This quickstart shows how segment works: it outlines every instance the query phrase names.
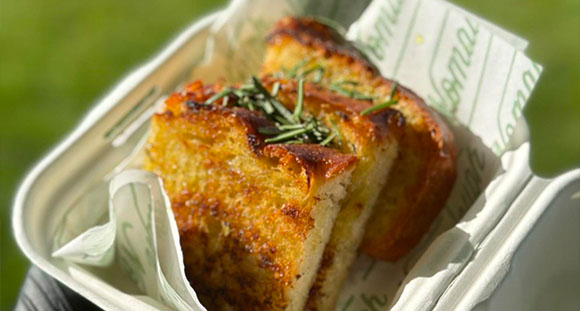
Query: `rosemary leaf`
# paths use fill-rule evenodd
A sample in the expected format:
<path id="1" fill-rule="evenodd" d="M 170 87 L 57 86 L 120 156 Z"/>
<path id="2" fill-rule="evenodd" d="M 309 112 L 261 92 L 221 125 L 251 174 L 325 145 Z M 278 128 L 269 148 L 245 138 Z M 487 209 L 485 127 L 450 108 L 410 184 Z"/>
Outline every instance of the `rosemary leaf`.
<path id="1" fill-rule="evenodd" d="M 275 111 L 274 107 L 272 105 L 269 100 L 264 99 L 260 99 L 258 102 L 260 107 L 262 107 L 263 110 L 266 115 L 269 116 Z"/>
<path id="2" fill-rule="evenodd" d="M 284 132 L 274 137 L 265 139 L 265 143 L 270 143 L 283 141 L 287 139 L 293 138 L 296 136 L 306 133 L 312 129 L 306 128 L 300 128 L 302 129 L 298 129 L 290 131 Z"/>
<path id="3" fill-rule="evenodd" d="M 274 115 L 273 118 L 276 122 L 281 123 L 279 124 L 287 125 L 291 124 L 288 120 L 280 115 Z"/>
<path id="4" fill-rule="evenodd" d="M 337 145 L 341 146 L 341 136 L 337 125 L 334 121 L 330 120 L 331 124 L 332 124 L 333 130 L 336 135 L 337 141 Z"/>
<path id="5" fill-rule="evenodd" d="M 361 94 L 362 93 L 353 92 L 352 95 L 353 98 L 363 100 L 372 100 L 376 97 L 373 96 Z"/>
<path id="6" fill-rule="evenodd" d="M 389 99 L 385 102 L 367 108 L 360 112 L 361 115 L 366 115 L 372 112 L 386 108 L 392 105 L 397 104 L 398 100 L 395 100 L 394 97 L 398 83 L 397 81 L 394 81 L 391 87 L 391 90 L 389 95 Z"/>
<path id="7" fill-rule="evenodd" d="M 333 133 L 330 135 L 325 139 L 321 142 L 320 143 L 321 146 L 325 146 L 329 143 L 336 137 L 336 133 Z"/>
<path id="8" fill-rule="evenodd" d="M 295 108 L 293 113 L 293 117 L 295 122 L 298 123 L 300 122 L 300 118 L 302 114 L 303 108 L 304 87 L 304 79 L 300 79 L 298 83 L 297 98 L 297 100 Z"/>
<path id="9" fill-rule="evenodd" d="M 225 89 L 214 95 L 205 101 L 205 104 L 210 104 L 219 99 L 225 96 L 232 94 L 232 89 L 228 88 Z"/>
<path id="10" fill-rule="evenodd" d="M 280 125 L 277 127 L 281 130 L 291 130 L 303 128 L 305 127 L 304 124 L 293 124 L 289 125 Z"/>
<path id="11" fill-rule="evenodd" d="M 313 82 L 316 83 L 320 83 L 322 80 L 324 74 L 324 70 L 322 67 L 321 69 L 317 71 L 315 76 L 314 77 Z"/>
<path id="12" fill-rule="evenodd" d="M 302 78 L 306 77 L 310 74 L 316 71 L 317 72 L 324 72 L 324 68 L 321 65 L 317 64 L 297 75 L 298 76 Z"/>
<path id="13" fill-rule="evenodd" d="M 287 119 L 289 123 L 292 123 L 293 117 L 292 113 L 271 96 L 271 95 L 262 85 L 258 79 L 254 76 L 252 76 L 252 81 L 258 92 L 262 93 L 270 102 L 275 109 L 285 118 Z"/>
<path id="14" fill-rule="evenodd" d="M 341 81 L 337 81 L 332 84 L 339 85 L 345 85 L 343 84 L 352 85 L 356 85 L 360 84 L 356 81 L 350 80 L 343 80 Z"/>
<path id="15" fill-rule="evenodd" d="M 277 128 L 261 127 L 263 128 L 258 128 L 258 132 L 262 134 L 271 135 L 275 135 L 280 133 L 280 129 L 279 131 Z"/>
<path id="16" fill-rule="evenodd" d="M 279 81 L 276 81 L 273 85 L 271 95 L 272 97 L 276 97 L 278 93 L 280 86 L 280 85 Z"/>
<path id="17" fill-rule="evenodd" d="M 357 82 L 349 81 L 341 81 L 339 82 L 335 82 L 329 85 L 329 88 L 332 90 L 349 97 L 361 100 L 372 100 L 376 97 L 373 96 L 363 94 L 354 90 L 350 90 L 346 89 L 341 85 L 346 84 L 350 84 L 355 83 Z"/>
<path id="18" fill-rule="evenodd" d="M 292 113 L 276 100 L 274 99 L 273 98 L 270 102 L 273 106 L 286 120 L 286 121 L 282 123 L 293 123 L 293 117 Z"/>
<path id="19" fill-rule="evenodd" d="M 298 63 L 286 72 L 286 76 L 290 78 L 291 78 L 295 77 L 299 69 L 300 69 L 307 63 L 309 59 L 305 58 Z"/>
<path id="20" fill-rule="evenodd" d="M 372 112 L 386 108 L 397 103 L 397 101 L 393 100 L 389 100 L 385 102 L 384 103 L 375 105 L 367 108 L 362 111 L 361 111 L 360 115 L 364 115 L 363 116 L 371 113 Z"/>
<path id="21" fill-rule="evenodd" d="M 396 81 L 394 81 L 391 87 L 390 96 L 389 94 L 389 99 L 390 101 L 394 99 L 394 94 L 395 96 L 396 89 L 398 86 L 398 82 Z"/>
<path id="22" fill-rule="evenodd" d="M 346 90 L 338 85 L 337 85 L 333 83 L 333 84 L 328 85 L 330 86 L 328 87 L 332 90 L 347 96 L 350 98 L 352 93 L 350 91 Z"/>

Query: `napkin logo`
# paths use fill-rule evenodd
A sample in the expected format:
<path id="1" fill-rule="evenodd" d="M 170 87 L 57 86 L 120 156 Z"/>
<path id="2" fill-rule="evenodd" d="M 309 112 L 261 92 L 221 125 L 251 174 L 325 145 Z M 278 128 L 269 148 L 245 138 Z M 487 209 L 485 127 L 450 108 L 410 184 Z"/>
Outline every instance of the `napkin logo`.
<path id="1" fill-rule="evenodd" d="M 365 54 L 373 57 L 380 61 L 384 60 L 385 50 L 389 45 L 395 34 L 394 30 L 399 21 L 399 17 L 403 7 L 403 0 L 385 0 L 378 9 L 379 13 L 374 23 L 371 27 L 374 31 L 371 32 L 367 39 L 361 40 L 360 35 L 358 41 L 360 44 L 359 48 L 361 48 Z"/>
<path id="2" fill-rule="evenodd" d="M 437 44 L 434 51 L 429 70 L 431 85 L 436 95 L 431 94 L 427 97 L 430 104 L 438 108 L 441 112 L 453 114 L 456 110 L 462 99 L 462 92 L 466 83 L 469 79 L 469 69 L 472 63 L 472 59 L 477 41 L 477 37 L 479 32 L 478 25 L 472 22 L 465 16 L 465 23 L 455 30 L 455 41 L 449 50 L 444 50 L 442 55 L 438 57 L 439 46 L 444 33 L 446 30 L 446 25 L 450 12 L 446 12 L 437 41 Z M 435 78 L 434 69 L 437 60 L 444 60 L 443 70 L 437 71 L 440 76 Z"/>
<path id="3" fill-rule="evenodd" d="M 503 109 L 504 104 L 510 101 L 505 101 L 505 93 L 509 83 L 515 59 L 516 53 L 514 53 L 507 79 L 505 84 L 503 93 L 498 110 L 497 122 L 499 133 L 499 138 L 495 140 L 492 145 L 492 149 L 495 154 L 500 154 L 505 150 L 510 137 L 511 137 L 514 132 L 517 121 L 521 118 L 524 105 L 530 96 L 534 86 L 539 77 L 542 70 L 541 66 L 533 62 L 531 67 L 523 71 L 519 81 L 521 85 L 516 91 L 510 108 L 507 108 L 507 111 Z"/>
<path id="4" fill-rule="evenodd" d="M 155 257 L 157 252 L 153 235 L 153 199 L 151 196 L 151 190 L 144 184 L 131 183 L 128 186 L 130 190 L 136 217 L 139 220 L 134 222 L 124 221 L 120 224 L 120 233 L 118 237 L 117 246 L 119 250 L 119 260 L 122 267 L 137 284 L 138 288 L 145 292 L 153 285 L 145 282 L 146 275 L 155 269 L 156 261 Z M 145 188 L 149 195 L 145 206 L 147 207 L 146 214 L 143 216 L 140 206 L 137 186 L 142 188 L 143 191 Z M 143 252 L 138 252 L 139 248 L 135 247 L 134 242 L 141 240 L 143 243 Z"/>
<path id="5" fill-rule="evenodd" d="M 473 204 L 477 198 L 478 198 L 487 182 L 487 181 L 484 175 L 486 168 L 485 154 L 480 150 L 472 146 L 463 150 L 458 157 L 465 156 L 466 158 L 461 159 L 463 166 L 467 166 L 463 169 L 463 173 L 460 175 L 461 180 L 460 185 L 461 189 L 460 202 L 455 210 L 449 212 L 453 214 L 454 221 L 458 222 L 461 218 Z"/>

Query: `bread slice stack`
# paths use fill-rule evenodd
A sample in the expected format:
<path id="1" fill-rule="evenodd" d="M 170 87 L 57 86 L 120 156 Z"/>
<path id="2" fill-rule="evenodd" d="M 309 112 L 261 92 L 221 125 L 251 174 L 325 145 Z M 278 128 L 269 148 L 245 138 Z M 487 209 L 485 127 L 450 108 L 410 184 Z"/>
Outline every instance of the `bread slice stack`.
<path id="1" fill-rule="evenodd" d="M 262 70 L 263 74 L 295 77 L 317 82 L 319 86 L 328 88 L 338 94 L 368 100 L 378 108 L 388 106 L 402 113 L 406 123 L 403 131 L 398 132 L 399 154 L 387 182 L 375 203 L 373 214 L 365 229 L 361 224 L 365 222 L 353 223 L 351 215 L 342 211 L 338 217 L 329 243 L 326 248 L 323 262 L 308 302 L 308 310 L 332 310 L 346 274 L 354 256 L 354 249 L 360 246 L 360 251 L 380 260 L 394 261 L 405 255 L 418 243 L 444 205 L 455 180 L 455 152 L 452 133 L 433 111 L 414 93 L 390 80 L 383 78 L 366 58 L 332 29 L 312 19 L 287 17 L 280 21 L 267 37 L 267 50 Z M 370 118 L 377 112 L 369 111 Z"/>
<path id="2" fill-rule="evenodd" d="M 255 97 L 284 107 L 305 120 L 316 120 L 327 133 L 328 139 L 315 143 L 307 141 L 276 141 L 274 134 L 281 126 L 237 94 L 248 89 L 247 85 L 237 86 L 205 85 L 195 81 L 182 92 L 171 95 L 166 101 L 162 111 L 153 116 L 150 135 L 147 143 L 145 168 L 160 176 L 170 199 L 179 230 L 187 277 L 208 310 L 303 310 L 320 267 L 331 259 L 323 256 L 340 211 L 343 220 L 354 219 L 352 231 L 364 232 L 364 220 L 369 217 L 398 152 L 397 138 L 404 122 L 400 112 L 386 109 L 370 116 L 361 115 L 361 111 L 373 105 L 369 102 L 337 94 L 318 84 L 264 76 L 262 80 L 254 79 L 254 88 L 264 93 Z M 355 243 L 351 245 L 341 244 L 337 246 L 357 250 Z"/>

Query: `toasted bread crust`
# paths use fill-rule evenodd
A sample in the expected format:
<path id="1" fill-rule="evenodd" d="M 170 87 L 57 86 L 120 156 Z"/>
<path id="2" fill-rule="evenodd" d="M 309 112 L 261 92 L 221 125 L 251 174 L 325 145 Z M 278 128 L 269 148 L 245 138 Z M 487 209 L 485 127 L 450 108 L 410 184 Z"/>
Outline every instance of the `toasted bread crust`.
<path id="1" fill-rule="evenodd" d="M 312 83 L 304 83 L 304 98 L 305 108 L 329 126 L 336 123 L 342 142 L 339 150 L 356 154 L 359 160 L 347 191 L 347 196 L 336 219 L 330 239 L 324 250 L 323 258 L 316 280 L 311 289 L 306 310 L 332 310 L 336 297 L 333 293 L 339 290 L 347 274 L 364 234 L 364 227 L 372 212 L 372 208 L 384 184 L 399 149 L 395 137 L 402 134 L 405 121 L 401 113 L 392 109 L 385 109 L 370 115 L 361 115 L 362 111 L 374 105 L 371 101 L 351 98 L 340 95 L 320 85 Z M 291 109 L 296 101 L 296 81 L 282 79 L 276 81 L 280 83 L 280 101 Z M 264 77 L 266 87 L 272 84 L 272 77 Z M 311 298 L 319 296 L 324 299 L 316 301 Z"/>
<path id="2" fill-rule="evenodd" d="M 171 202 L 179 230 L 188 279 L 196 290 L 205 306 L 212 310 L 299 310 L 312 281 L 304 282 L 305 278 L 313 279 L 324 245 L 330 234 L 331 224 L 339 209 L 338 201 L 344 194 L 349 175 L 358 161 L 356 156 L 341 153 L 337 150 L 314 145 L 266 145 L 258 129 L 274 125 L 258 113 L 241 108 L 199 104 L 217 92 L 221 86 L 204 86 L 194 83 L 184 92 L 174 94 L 167 99 L 163 111 L 153 116 L 151 133 L 146 149 L 147 154 L 145 168 L 156 173 L 162 178 Z M 292 294 L 297 287 L 306 288 L 302 293 Z"/>
<path id="3" fill-rule="evenodd" d="M 402 112 L 406 121 L 405 133 L 399 137 L 400 145 L 400 158 L 395 164 L 388 183 L 377 203 L 374 213 L 367 227 L 365 236 L 360 251 L 381 260 L 394 261 L 408 253 L 420 240 L 444 205 L 454 183 L 456 174 L 455 160 L 455 150 L 452 133 L 433 111 L 417 95 L 402 86 L 398 86 L 395 93 L 399 101 L 393 108 Z M 326 68 L 321 84 L 328 85 L 335 79 L 340 78 L 359 82 L 358 90 L 365 94 L 377 96 L 376 103 L 388 99 L 393 84 L 391 80 L 382 77 L 371 63 L 359 52 L 330 28 L 311 19 L 287 17 L 281 20 L 267 37 L 268 49 L 262 72 L 269 73 L 279 72 L 291 67 L 304 59 L 308 59 L 307 65 L 322 64 Z"/>
<path id="4" fill-rule="evenodd" d="M 311 18 L 298 18 L 289 16 L 279 20 L 271 32 L 266 37 L 266 42 L 270 45 L 276 45 L 281 38 L 290 38 L 298 42 L 302 45 L 323 52 L 324 57 L 330 57 L 333 55 L 339 55 L 345 58 L 350 63 L 362 66 L 369 70 L 374 71 L 374 67 L 365 57 L 337 32 L 325 25 Z"/>
<path id="5" fill-rule="evenodd" d="M 302 144 L 294 145 L 275 144 L 267 145 L 263 141 L 268 137 L 260 133 L 258 129 L 274 129 L 275 125 L 258 112 L 238 107 L 223 107 L 216 103 L 208 105 L 203 102 L 223 89 L 221 84 L 213 84 L 196 87 L 201 81 L 196 81 L 189 85 L 187 92 L 172 94 L 167 101 L 165 114 L 172 113 L 179 113 L 181 117 L 186 119 L 190 122 L 218 122 L 232 117 L 245 129 L 245 140 L 249 148 L 258 156 L 285 159 L 287 160 L 280 162 L 287 167 L 297 163 L 309 179 L 330 179 L 341 173 L 356 163 L 356 157 L 346 154 L 342 154 L 331 148 L 327 148 L 317 145 Z M 209 114 L 199 113 L 204 110 L 213 112 Z M 174 101 L 181 101 L 181 105 L 176 105 Z M 215 139 L 217 134 L 213 133 L 212 139 Z M 294 81 L 286 82 L 296 85 Z"/>

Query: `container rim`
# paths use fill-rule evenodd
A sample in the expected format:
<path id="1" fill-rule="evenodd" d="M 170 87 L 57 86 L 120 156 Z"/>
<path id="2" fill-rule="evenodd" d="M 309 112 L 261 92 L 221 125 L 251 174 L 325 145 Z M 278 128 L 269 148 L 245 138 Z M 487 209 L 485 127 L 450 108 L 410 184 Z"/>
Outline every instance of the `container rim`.
<path id="1" fill-rule="evenodd" d="M 76 281 L 36 252 L 32 246 L 24 229 L 23 220 L 24 208 L 30 191 L 38 178 L 54 160 L 60 156 L 99 119 L 134 88 L 140 84 L 158 67 L 165 62 L 186 42 L 193 36 L 209 28 L 213 23 L 225 11 L 219 10 L 194 21 L 169 42 L 154 58 L 146 62 L 122 79 L 106 96 L 101 99 L 87 112 L 78 125 L 30 169 L 19 186 L 13 201 L 11 218 L 12 230 L 16 243 L 28 259 L 44 271 L 64 284 L 101 307 L 105 309 L 118 309 L 114 306 L 82 284 Z"/>
<path id="2" fill-rule="evenodd" d="M 536 192 L 537 196 L 529 201 L 515 202 L 505 218 L 513 221 L 499 224 L 489 235 L 486 240 L 488 244 L 480 248 L 487 256 L 476 256 L 472 262 L 469 271 L 462 271 L 454 281 L 453 285 L 447 288 L 441 299 L 436 305 L 434 310 L 444 310 L 472 308 L 491 297 L 506 276 L 512 265 L 512 255 L 515 254 L 524 240 L 534 229 L 537 223 L 546 212 L 550 205 L 568 185 L 580 179 L 580 168 L 574 168 L 552 179 L 546 179 L 534 176 L 523 191 L 519 194 L 523 196 L 525 192 Z M 503 261 L 508 258 L 507 262 Z"/>

